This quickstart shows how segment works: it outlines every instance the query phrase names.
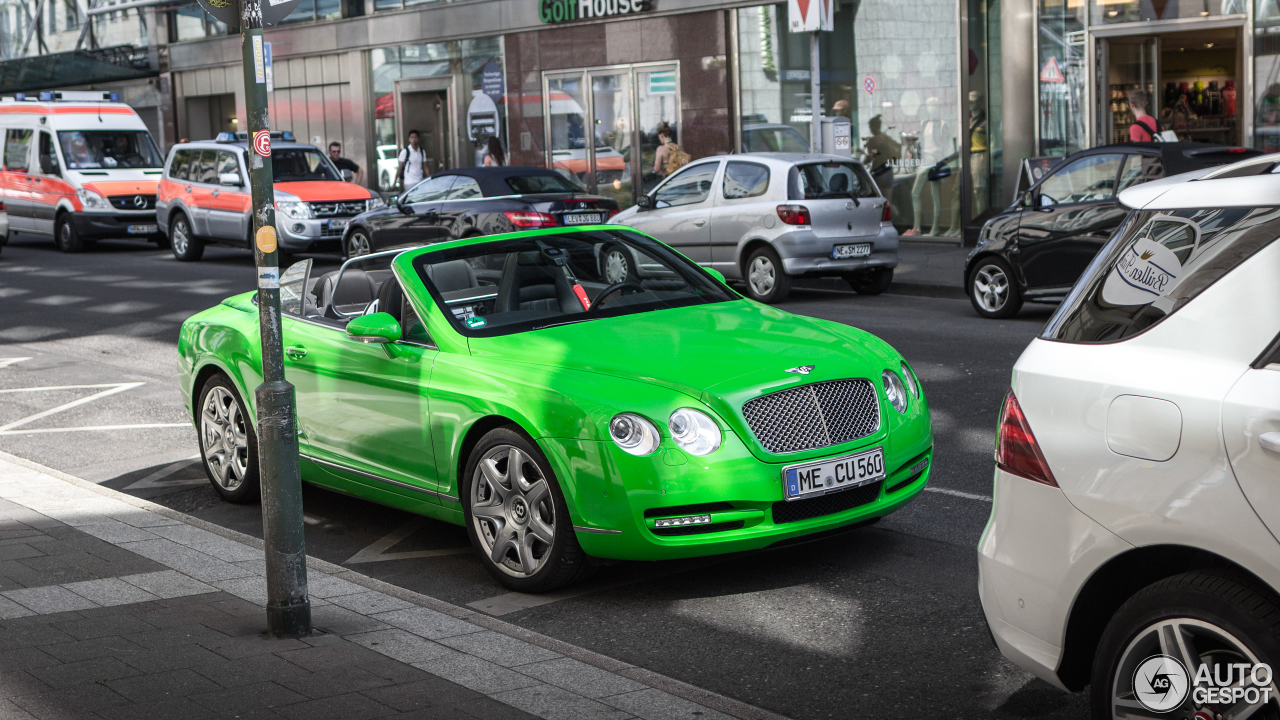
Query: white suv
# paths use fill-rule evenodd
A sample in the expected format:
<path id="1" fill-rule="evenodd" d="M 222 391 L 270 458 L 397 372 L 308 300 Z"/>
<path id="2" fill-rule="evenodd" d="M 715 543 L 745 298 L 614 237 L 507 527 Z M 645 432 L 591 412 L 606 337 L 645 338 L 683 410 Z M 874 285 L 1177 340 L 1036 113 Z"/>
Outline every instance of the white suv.
<path id="1" fill-rule="evenodd" d="M 1280 718 L 1280 705 L 1271 671 L 1280 660 L 1280 280 L 1280 154 L 1151 182 L 1120 193 L 1120 201 L 1133 210 L 1015 366 L 1000 421 L 993 512 L 979 545 L 981 601 L 995 642 L 1006 658 L 1060 688 L 1076 691 L 1090 684 L 1094 718 L 1168 717 L 1181 719 Z"/>

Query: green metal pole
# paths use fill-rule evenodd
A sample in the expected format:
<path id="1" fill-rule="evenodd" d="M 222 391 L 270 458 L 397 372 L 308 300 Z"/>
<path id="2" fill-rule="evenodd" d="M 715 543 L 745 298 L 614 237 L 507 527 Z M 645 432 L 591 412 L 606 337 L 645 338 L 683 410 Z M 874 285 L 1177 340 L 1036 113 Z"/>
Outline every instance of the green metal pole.
<path id="1" fill-rule="evenodd" d="M 243 0 L 241 19 L 242 50 L 249 145 L 248 161 L 252 202 L 252 225 L 257 274 L 263 382 L 256 390 L 258 421 L 257 425 L 267 585 L 267 616 L 269 633 L 278 638 L 305 636 L 311 633 L 311 616 L 308 592 L 294 387 L 284 377 L 279 277 L 280 273 L 275 218 L 261 0 Z"/>

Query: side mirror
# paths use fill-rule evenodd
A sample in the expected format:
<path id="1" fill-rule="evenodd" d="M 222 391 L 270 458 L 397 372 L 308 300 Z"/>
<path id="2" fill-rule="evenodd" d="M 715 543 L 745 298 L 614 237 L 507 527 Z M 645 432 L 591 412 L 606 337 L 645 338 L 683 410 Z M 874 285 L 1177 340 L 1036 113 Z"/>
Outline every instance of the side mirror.
<path id="1" fill-rule="evenodd" d="M 342 169 L 340 172 L 341 176 L 344 181 L 349 182 L 353 181 L 354 175 L 352 171 L 348 169 Z"/>
<path id="2" fill-rule="evenodd" d="M 713 268 L 704 266 L 703 269 L 722 284 L 727 284 L 725 276 L 719 271 Z"/>
<path id="3" fill-rule="evenodd" d="M 648 195 L 642 195 L 637 199 L 636 206 L 642 210 L 651 210 L 654 206 L 654 200 Z"/>
<path id="4" fill-rule="evenodd" d="M 224 186 L 233 186 L 238 187 L 243 186 L 243 183 L 239 174 L 240 173 L 221 173 L 219 176 L 219 183 Z"/>
<path id="5" fill-rule="evenodd" d="M 403 196 L 397 199 L 396 206 L 402 214 L 409 215 L 414 215 L 415 211 L 412 205 L 405 202 Z"/>
<path id="6" fill-rule="evenodd" d="M 349 321 L 346 327 L 346 333 L 351 339 L 369 343 L 392 343 L 401 339 L 402 331 L 398 322 L 388 313 L 380 312 L 358 316 Z"/>

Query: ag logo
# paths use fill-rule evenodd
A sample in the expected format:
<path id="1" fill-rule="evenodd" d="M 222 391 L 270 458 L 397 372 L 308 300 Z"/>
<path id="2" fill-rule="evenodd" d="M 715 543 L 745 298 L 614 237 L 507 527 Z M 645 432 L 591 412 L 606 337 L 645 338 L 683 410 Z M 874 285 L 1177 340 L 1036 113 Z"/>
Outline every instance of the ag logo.
<path id="1" fill-rule="evenodd" d="M 1167 655 L 1155 655 L 1144 660 L 1135 670 L 1132 681 L 1132 685 L 1135 697 L 1143 707 L 1153 712 L 1162 713 L 1176 709 L 1187 699 L 1190 688 L 1190 678 L 1185 667 L 1179 660 Z"/>
<path id="2" fill-rule="evenodd" d="M 267 129 L 254 132 L 252 145 L 255 152 L 262 157 L 270 157 L 271 153 L 271 146 L 270 133 Z"/>

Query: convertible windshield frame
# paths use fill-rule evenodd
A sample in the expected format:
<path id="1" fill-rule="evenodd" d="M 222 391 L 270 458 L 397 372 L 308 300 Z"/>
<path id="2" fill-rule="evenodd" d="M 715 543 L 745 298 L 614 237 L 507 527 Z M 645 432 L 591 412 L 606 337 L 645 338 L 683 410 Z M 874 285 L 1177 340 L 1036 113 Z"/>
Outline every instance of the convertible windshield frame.
<path id="1" fill-rule="evenodd" d="M 484 242 L 430 250 L 413 258 L 412 266 L 417 277 L 454 331 L 464 338 L 487 338 L 504 336 L 597 320 L 648 313 L 662 310 L 735 301 L 741 298 L 704 269 L 657 241 L 633 231 L 611 226 L 590 226 L 572 230 L 560 229 L 533 232 Z M 631 245 L 660 261 L 696 292 L 685 297 L 661 299 L 650 302 L 623 304 L 613 308 L 605 307 L 597 310 L 559 314 L 484 327 L 469 327 L 464 319 L 451 310 L 451 305 L 428 276 L 426 266 L 440 263 L 502 253 L 539 251 L 547 247 L 563 247 L 558 241 L 584 236 L 595 236 L 592 241 L 604 244 Z"/>

